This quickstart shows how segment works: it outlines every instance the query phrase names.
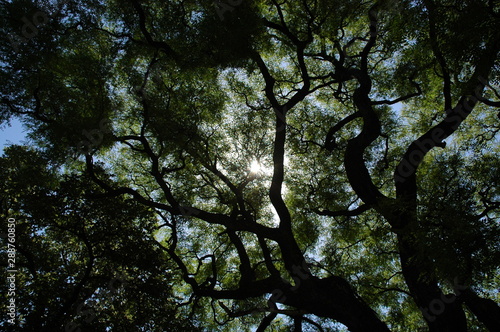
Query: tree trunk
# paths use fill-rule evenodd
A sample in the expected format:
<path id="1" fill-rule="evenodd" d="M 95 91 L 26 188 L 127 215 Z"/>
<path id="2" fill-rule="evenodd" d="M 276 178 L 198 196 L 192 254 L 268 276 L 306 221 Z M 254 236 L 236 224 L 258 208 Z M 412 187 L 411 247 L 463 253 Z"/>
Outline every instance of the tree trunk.
<path id="1" fill-rule="evenodd" d="M 487 327 L 489 331 L 500 331 L 500 308 L 497 303 L 490 299 L 485 299 L 480 297 L 470 289 L 464 291 L 463 297 L 464 301 L 467 306 L 479 320 Z"/>
<path id="2" fill-rule="evenodd" d="M 345 280 L 339 277 L 334 276 L 323 279 L 313 277 L 300 281 L 296 280 L 296 285 L 285 291 L 282 303 L 296 307 L 318 316 L 333 319 L 347 326 L 350 331 L 357 332 L 362 332 L 366 331 L 375 332 L 386 332 L 390 331 L 386 324 L 380 320 L 376 313 L 360 298 Z"/>

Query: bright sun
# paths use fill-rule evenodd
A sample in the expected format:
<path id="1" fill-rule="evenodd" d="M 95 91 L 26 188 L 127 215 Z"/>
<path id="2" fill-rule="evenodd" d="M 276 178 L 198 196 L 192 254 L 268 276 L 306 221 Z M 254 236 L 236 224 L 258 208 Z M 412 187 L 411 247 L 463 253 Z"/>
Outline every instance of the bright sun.
<path id="1" fill-rule="evenodd" d="M 256 174 L 254 173 L 258 173 L 261 169 L 261 166 L 258 161 L 254 160 L 254 162 L 253 160 L 250 166 L 250 172 Z"/>

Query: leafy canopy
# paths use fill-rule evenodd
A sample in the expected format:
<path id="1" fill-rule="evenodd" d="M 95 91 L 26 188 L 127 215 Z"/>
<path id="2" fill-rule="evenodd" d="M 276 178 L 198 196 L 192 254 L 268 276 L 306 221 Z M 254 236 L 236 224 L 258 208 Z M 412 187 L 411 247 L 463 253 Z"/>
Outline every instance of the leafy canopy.
<path id="1" fill-rule="evenodd" d="M 363 1 L 357 0 L 213 1 L 2 1 L 0 122 L 6 124 L 13 118 L 21 119 L 28 130 L 32 146 L 9 146 L 1 159 L 3 217 L 16 219 L 18 326 L 23 330 L 41 330 L 208 331 L 343 331 L 479 331 L 500 329 L 499 286 L 500 236 L 499 90 L 500 12 L 498 1 L 475 0 Z"/>

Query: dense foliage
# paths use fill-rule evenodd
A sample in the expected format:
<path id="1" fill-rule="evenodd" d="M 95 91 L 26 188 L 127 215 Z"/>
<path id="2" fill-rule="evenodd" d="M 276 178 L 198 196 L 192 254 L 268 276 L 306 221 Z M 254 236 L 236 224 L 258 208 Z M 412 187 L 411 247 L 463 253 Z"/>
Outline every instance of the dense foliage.
<path id="1" fill-rule="evenodd" d="M 2 232 L 6 232 L 7 220 L 16 219 L 16 328 L 25 331 L 378 331 L 500 331 L 500 142 L 500 2 L 493 0 L 287 0 L 51 1 L 2 1 L 0 55 L 1 99 L 0 122 L 20 119 L 28 130 L 31 146 L 11 145 L 0 159 Z M 6 312 L 7 294 L 2 293 L 2 311 Z M 7 237 L 0 251 L 7 258 Z M 0 326 L 12 329 L 12 324 L 1 320 Z"/>

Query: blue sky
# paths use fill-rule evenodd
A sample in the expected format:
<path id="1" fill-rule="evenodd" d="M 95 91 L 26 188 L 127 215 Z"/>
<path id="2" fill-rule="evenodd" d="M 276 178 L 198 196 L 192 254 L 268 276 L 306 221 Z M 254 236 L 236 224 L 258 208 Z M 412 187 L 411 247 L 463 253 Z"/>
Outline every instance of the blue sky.
<path id="1" fill-rule="evenodd" d="M 16 119 L 12 119 L 10 126 L 4 123 L 0 128 L 0 154 L 3 154 L 3 149 L 7 146 L 11 144 L 20 144 L 25 138 L 25 133 L 22 126 L 21 122 Z"/>

